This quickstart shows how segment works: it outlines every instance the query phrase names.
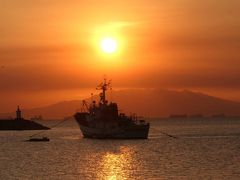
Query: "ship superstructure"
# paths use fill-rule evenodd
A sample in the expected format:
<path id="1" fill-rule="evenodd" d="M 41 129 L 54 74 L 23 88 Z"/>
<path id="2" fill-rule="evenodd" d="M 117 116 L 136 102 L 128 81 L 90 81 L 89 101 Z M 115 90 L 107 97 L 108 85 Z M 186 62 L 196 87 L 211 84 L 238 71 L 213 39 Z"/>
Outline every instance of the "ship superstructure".
<path id="1" fill-rule="evenodd" d="M 117 103 L 108 102 L 106 99 L 106 92 L 110 87 L 110 80 L 109 82 L 105 79 L 97 88 L 97 90 L 101 90 L 99 103 L 95 103 L 97 102 L 93 100 L 90 106 L 87 105 L 86 101 L 82 101 L 86 108 L 86 112 L 77 112 L 74 116 L 79 125 L 82 133 L 85 138 L 100 138 L 104 139 L 109 138 L 118 139 L 116 138 L 123 139 L 144 139 L 148 138 L 148 134 L 150 125 L 149 123 L 145 122 L 145 120 L 140 120 L 135 116 L 127 116 L 124 114 L 118 112 L 118 107 Z"/>

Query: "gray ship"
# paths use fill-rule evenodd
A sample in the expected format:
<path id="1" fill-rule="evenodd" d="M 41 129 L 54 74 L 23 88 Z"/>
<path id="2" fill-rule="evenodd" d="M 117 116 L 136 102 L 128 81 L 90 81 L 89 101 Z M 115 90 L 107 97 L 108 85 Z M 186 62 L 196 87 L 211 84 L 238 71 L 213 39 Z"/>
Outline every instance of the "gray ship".
<path id="1" fill-rule="evenodd" d="M 84 112 L 77 112 L 74 116 L 79 126 L 82 133 L 85 138 L 108 139 L 147 139 L 149 131 L 150 124 L 145 121 L 146 120 L 139 119 L 135 116 L 127 116 L 123 113 L 119 113 L 117 103 L 109 103 L 106 99 L 106 92 L 110 86 L 110 80 L 108 83 L 105 78 L 104 81 L 96 88 L 102 91 L 100 94 L 100 100 L 97 104 L 94 100 L 89 107 L 85 101 L 82 101 L 87 110 Z"/>

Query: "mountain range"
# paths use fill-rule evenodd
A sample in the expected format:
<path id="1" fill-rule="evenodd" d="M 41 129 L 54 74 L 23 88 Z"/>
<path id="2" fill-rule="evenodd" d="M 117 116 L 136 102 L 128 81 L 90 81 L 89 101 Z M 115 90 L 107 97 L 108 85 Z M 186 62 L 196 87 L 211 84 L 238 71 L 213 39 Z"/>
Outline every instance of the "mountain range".
<path id="1" fill-rule="evenodd" d="M 118 103 L 119 108 L 120 112 L 123 112 L 127 114 L 131 114 L 135 113 L 140 116 L 153 117 L 157 117 L 168 116 L 171 114 L 185 114 L 192 115 L 201 114 L 205 116 L 209 116 L 219 114 L 223 114 L 236 116 L 240 116 L 240 102 L 231 101 L 207 95 L 202 93 L 185 90 L 179 91 L 174 90 L 158 89 L 126 89 L 124 90 L 114 91 L 108 95 L 108 99 Z M 51 119 L 62 118 L 72 116 L 75 112 L 81 109 L 82 104 L 82 100 L 73 100 L 69 101 L 64 101 L 54 104 L 48 106 L 30 109 L 26 109 L 22 110 L 24 118 L 28 118 L 41 115 L 45 119 Z M 0 114 L 0 117 L 4 117 L 15 116 L 15 112 L 11 112 L 9 113 L 4 113 Z M 96 95 L 91 98 L 86 99 L 88 103 L 91 100 L 97 100 L 98 98 Z"/>

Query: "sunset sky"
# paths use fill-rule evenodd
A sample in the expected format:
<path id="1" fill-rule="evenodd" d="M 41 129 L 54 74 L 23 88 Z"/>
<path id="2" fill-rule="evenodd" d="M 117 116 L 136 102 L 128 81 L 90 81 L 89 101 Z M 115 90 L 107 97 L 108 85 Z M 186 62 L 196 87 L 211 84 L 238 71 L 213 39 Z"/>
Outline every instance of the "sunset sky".
<path id="1" fill-rule="evenodd" d="M 112 80 L 114 88 L 152 88 L 185 89 L 203 92 L 227 99 L 240 101 L 240 0 L 150 0 L 146 1 L 140 0 L 117 0 L 113 1 L 107 0 L 89 0 L 85 1 L 73 0 L 66 1 L 62 0 L 0 0 L 0 112 L 12 111 L 19 104 L 26 108 L 42 106 L 63 100 L 80 99 L 89 95 L 91 91 L 105 75 Z M 116 52 L 111 54 L 105 53 L 101 50 L 100 44 L 103 37 L 113 37 L 117 42 L 118 48 Z"/>

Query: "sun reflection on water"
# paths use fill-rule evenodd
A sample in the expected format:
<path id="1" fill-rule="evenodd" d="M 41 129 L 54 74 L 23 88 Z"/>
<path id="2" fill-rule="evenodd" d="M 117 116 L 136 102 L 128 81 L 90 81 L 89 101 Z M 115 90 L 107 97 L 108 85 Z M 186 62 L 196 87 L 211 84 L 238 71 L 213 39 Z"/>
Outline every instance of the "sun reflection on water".
<path id="1" fill-rule="evenodd" d="M 97 173 L 98 180 L 99 179 L 113 180 L 122 179 L 129 179 L 130 174 L 129 173 L 129 169 L 131 168 L 132 164 L 132 155 L 130 149 L 125 147 L 123 148 L 120 147 L 120 151 L 116 153 L 117 152 L 106 152 L 103 156 L 100 163 L 99 169 Z"/>

